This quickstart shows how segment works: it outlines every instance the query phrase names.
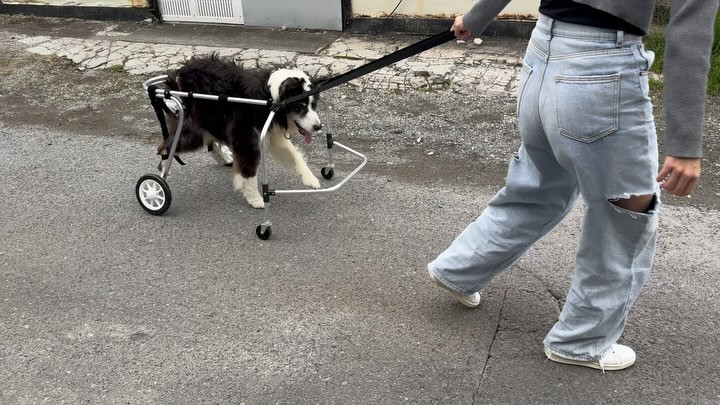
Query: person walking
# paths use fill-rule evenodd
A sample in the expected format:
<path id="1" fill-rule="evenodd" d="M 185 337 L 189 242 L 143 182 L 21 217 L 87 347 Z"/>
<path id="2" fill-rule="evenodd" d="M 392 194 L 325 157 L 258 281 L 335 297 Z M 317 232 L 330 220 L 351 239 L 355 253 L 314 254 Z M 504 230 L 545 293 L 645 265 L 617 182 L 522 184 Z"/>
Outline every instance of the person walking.
<path id="1" fill-rule="evenodd" d="M 480 290 L 569 214 L 580 195 L 586 204 L 576 254 L 574 278 L 558 320 L 544 339 L 544 353 L 551 361 L 606 370 L 621 370 L 634 364 L 637 354 L 629 347 L 618 343 L 630 311 L 650 273 L 656 246 L 661 190 L 680 197 L 692 193 L 701 172 L 702 130 L 708 72 L 718 0 L 673 0 L 667 29 L 664 74 L 664 101 L 666 117 L 665 158 L 661 169 L 647 74 L 655 55 L 644 49 L 642 38 L 650 29 L 655 0 L 541 0 L 539 18 L 527 46 L 517 97 L 517 123 L 522 144 L 510 162 L 505 186 L 497 193 L 479 217 L 427 266 L 431 279 L 468 308 L 480 305 Z M 468 13 L 456 17 L 451 29 L 460 40 L 482 33 L 491 20 L 508 4 L 510 0 L 479 0 Z"/>

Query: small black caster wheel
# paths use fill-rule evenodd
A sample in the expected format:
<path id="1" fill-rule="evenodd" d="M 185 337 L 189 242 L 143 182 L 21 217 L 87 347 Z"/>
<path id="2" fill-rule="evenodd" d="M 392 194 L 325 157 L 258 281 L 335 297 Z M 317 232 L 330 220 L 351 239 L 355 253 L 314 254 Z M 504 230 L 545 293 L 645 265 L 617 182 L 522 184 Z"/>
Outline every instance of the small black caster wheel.
<path id="1" fill-rule="evenodd" d="M 263 233 L 262 230 L 262 225 L 258 225 L 256 228 L 256 235 L 262 240 L 268 240 L 270 237 L 272 232 L 271 231 L 271 227 L 266 227 L 265 231 Z"/>
<path id="2" fill-rule="evenodd" d="M 330 167 L 323 167 L 321 170 L 321 175 L 326 179 L 332 179 L 334 175 L 334 169 Z"/>
<path id="3" fill-rule="evenodd" d="M 166 181 L 160 176 L 153 174 L 146 174 L 139 179 L 136 185 L 136 197 L 142 208 L 149 213 L 153 215 L 162 215 L 170 207 L 172 199 L 172 195 L 169 187 Z"/>

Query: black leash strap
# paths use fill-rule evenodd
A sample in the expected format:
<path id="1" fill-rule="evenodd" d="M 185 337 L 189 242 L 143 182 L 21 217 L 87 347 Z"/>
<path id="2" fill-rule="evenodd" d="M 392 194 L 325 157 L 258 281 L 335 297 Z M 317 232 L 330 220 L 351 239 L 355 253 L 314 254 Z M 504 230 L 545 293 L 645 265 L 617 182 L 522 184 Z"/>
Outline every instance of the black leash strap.
<path id="1" fill-rule="evenodd" d="M 169 135 L 163 112 L 163 111 L 170 112 L 168 108 L 162 100 L 156 97 L 157 86 L 151 84 L 148 88 L 148 94 L 152 106 L 160 123 L 163 137 L 163 139 L 167 139 Z"/>
<path id="2" fill-rule="evenodd" d="M 344 73 L 326 80 L 322 82 L 312 90 L 303 94 L 292 97 L 284 101 L 283 105 L 291 104 L 305 98 L 348 82 L 392 64 L 447 42 L 455 38 L 455 34 L 451 31 L 446 31 L 432 36 L 375 60 Z"/>

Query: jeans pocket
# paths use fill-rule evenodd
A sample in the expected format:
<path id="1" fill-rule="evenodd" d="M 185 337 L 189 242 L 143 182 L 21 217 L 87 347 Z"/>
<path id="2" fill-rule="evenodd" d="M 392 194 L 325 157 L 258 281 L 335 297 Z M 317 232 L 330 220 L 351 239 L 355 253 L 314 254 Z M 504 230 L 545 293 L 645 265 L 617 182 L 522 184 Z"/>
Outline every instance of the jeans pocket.
<path id="1" fill-rule="evenodd" d="M 527 62 L 523 61 L 523 65 L 522 67 L 520 81 L 519 81 L 516 106 L 516 112 L 519 112 L 520 107 L 527 83 L 531 75 L 532 75 L 533 69 Z"/>
<path id="2" fill-rule="evenodd" d="M 607 75 L 581 76 L 573 76 L 559 75 L 555 77 L 556 111 L 557 124 L 560 134 L 569 138 L 586 143 L 594 142 L 617 131 L 618 129 L 619 94 L 621 73 Z"/>

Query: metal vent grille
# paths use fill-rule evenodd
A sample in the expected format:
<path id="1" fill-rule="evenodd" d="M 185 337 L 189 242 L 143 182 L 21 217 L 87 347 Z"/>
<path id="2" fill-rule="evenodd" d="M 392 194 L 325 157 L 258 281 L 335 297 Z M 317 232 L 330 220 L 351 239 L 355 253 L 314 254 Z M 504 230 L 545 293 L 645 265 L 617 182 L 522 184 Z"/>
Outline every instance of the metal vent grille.
<path id="1" fill-rule="evenodd" d="M 233 8 L 231 0 L 197 0 L 197 5 L 198 15 L 203 16 L 225 18 L 233 18 Z"/>
<path id="2" fill-rule="evenodd" d="M 159 8 L 164 21 L 173 22 L 202 22 L 219 23 L 240 24 L 244 23 L 241 0 L 158 0 Z"/>

